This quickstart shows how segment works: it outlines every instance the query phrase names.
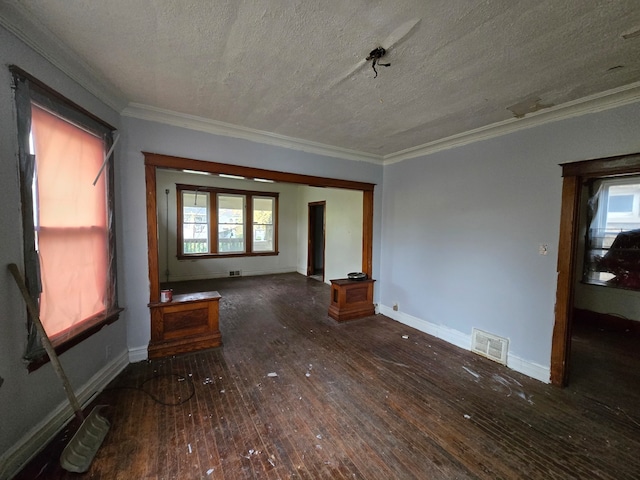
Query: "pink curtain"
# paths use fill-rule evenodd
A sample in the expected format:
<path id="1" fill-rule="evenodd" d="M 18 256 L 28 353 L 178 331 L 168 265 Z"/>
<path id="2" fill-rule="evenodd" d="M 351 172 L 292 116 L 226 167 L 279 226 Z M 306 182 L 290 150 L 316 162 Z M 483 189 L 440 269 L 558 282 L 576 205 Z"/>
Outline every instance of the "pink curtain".
<path id="1" fill-rule="evenodd" d="M 103 162 L 104 148 L 103 140 L 34 105 L 32 109 L 32 129 L 37 168 L 37 234 L 43 292 L 40 299 L 40 313 L 45 329 L 49 337 L 60 338 L 71 327 L 88 318 L 105 311 L 107 292 L 107 274 L 108 258 L 106 176 L 104 171 L 95 187 L 92 183 Z"/>

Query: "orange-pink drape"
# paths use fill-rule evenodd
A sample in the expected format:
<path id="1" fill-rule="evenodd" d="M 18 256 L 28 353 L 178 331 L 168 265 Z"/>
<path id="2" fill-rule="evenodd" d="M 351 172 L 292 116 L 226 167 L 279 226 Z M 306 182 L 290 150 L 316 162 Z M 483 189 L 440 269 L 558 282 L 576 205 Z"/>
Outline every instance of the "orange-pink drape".
<path id="1" fill-rule="evenodd" d="M 108 259 L 107 240 L 106 176 L 103 172 L 95 187 L 92 183 L 103 162 L 104 141 L 34 105 L 32 105 L 32 129 L 37 169 L 37 237 L 41 268 L 42 290 L 40 301 L 40 314 L 48 336 L 56 337 L 75 324 L 104 311 L 107 294 L 107 273 Z"/>

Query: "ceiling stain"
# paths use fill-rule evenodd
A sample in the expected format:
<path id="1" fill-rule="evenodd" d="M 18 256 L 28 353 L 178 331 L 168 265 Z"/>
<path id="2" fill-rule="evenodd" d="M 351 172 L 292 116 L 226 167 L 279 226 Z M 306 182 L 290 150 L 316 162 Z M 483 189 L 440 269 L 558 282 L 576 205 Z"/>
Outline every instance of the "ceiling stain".
<path id="1" fill-rule="evenodd" d="M 515 118 L 522 118 L 526 115 L 537 111 L 552 107 L 555 105 L 552 103 L 544 104 L 546 103 L 541 103 L 541 99 L 538 97 L 531 97 L 526 99 L 507 108 L 507 110 L 510 110 L 513 114 Z"/>

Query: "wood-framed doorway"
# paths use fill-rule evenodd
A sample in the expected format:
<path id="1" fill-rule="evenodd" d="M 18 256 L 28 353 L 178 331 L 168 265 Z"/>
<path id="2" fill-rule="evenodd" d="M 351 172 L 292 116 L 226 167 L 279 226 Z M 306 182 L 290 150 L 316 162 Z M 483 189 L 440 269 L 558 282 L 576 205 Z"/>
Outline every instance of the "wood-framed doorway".
<path id="1" fill-rule="evenodd" d="M 155 153 L 142 152 L 144 156 L 146 196 L 149 283 L 150 281 L 150 303 L 159 302 L 160 298 L 157 204 L 156 179 L 156 168 L 198 171 L 214 174 L 223 174 L 270 180 L 277 182 L 293 183 L 317 187 L 334 188 L 362 191 L 363 195 L 362 254 L 362 271 L 372 277 L 373 233 L 373 196 L 375 184 L 323 177 L 313 176 L 248 167 L 178 157 Z"/>
<path id="2" fill-rule="evenodd" d="M 552 341 L 551 366 L 550 379 L 552 384 L 559 386 L 566 386 L 569 380 L 569 367 L 571 347 L 571 330 L 573 317 L 574 301 L 575 272 L 577 257 L 577 249 L 582 187 L 585 181 L 593 178 L 640 174 L 640 154 L 626 155 L 562 164 L 563 183 L 557 270 L 558 274 L 555 311 L 555 320 Z"/>
<path id="3" fill-rule="evenodd" d="M 319 276 L 324 282 L 325 258 L 326 220 L 326 201 L 308 202 L 308 232 L 307 243 L 308 247 L 307 252 L 307 276 Z"/>

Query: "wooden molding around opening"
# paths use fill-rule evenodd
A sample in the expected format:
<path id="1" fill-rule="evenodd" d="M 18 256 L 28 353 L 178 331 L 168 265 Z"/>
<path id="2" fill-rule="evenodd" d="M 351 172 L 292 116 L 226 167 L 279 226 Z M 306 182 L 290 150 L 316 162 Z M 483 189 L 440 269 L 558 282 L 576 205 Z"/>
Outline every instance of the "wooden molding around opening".
<path id="1" fill-rule="evenodd" d="M 563 182 L 557 269 L 558 273 L 554 325 L 552 343 L 550 378 L 551 383 L 558 386 L 565 386 L 569 379 L 569 367 L 571 344 L 571 328 L 574 309 L 574 298 L 575 270 L 577 250 L 579 214 L 582 186 L 587 179 L 612 177 L 624 175 L 640 174 L 640 153 L 561 164 Z"/>
<path id="2" fill-rule="evenodd" d="M 212 162 L 178 157 L 155 153 L 142 152 L 144 156 L 146 191 L 147 223 L 148 255 L 150 290 L 149 304 L 159 302 L 160 298 L 160 289 L 158 257 L 158 232 L 156 186 L 156 169 L 190 170 L 207 172 L 213 174 L 222 174 L 242 176 L 249 179 L 258 178 L 284 183 L 291 183 L 319 187 L 349 189 L 363 192 L 363 220 L 362 269 L 368 276 L 372 276 L 373 215 L 374 195 L 374 184 L 324 177 L 320 177 Z"/>

